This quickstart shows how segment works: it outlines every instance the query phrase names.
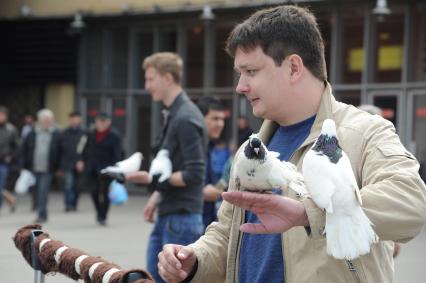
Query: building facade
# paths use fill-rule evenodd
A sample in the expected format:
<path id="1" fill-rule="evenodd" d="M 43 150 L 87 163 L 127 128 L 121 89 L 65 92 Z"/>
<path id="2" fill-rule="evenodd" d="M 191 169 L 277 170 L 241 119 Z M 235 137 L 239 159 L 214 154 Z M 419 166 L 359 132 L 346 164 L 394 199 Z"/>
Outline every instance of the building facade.
<path id="1" fill-rule="evenodd" d="M 98 111 L 106 111 L 112 115 L 114 126 L 120 130 L 124 138 L 127 153 L 139 150 L 149 157 L 150 147 L 161 127 L 160 105 L 151 102 L 150 95 L 143 90 L 144 80 L 141 65 L 144 58 L 156 51 L 173 51 L 182 55 L 185 65 L 183 85 L 194 100 L 203 95 L 211 94 L 219 97 L 226 103 L 229 116 L 224 135 L 225 139 L 234 139 L 236 135 L 236 119 L 241 114 L 249 116 L 249 121 L 255 130 L 261 122 L 252 116 L 250 108 L 244 99 L 235 94 L 236 77 L 234 73 L 232 60 L 224 51 L 224 43 L 229 33 L 236 24 L 258 9 L 286 2 L 282 1 L 253 1 L 161 1 L 159 5 L 152 1 L 115 1 L 115 6 L 108 0 L 103 7 L 88 6 L 75 1 L 74 6 L 48 10 L 39 8 L 39 21 L 68 23 L 75 22 L 74 11 L 81 15 L 84 26 L 66 31 L 71 34 L 71 45 L 75 43 L 75 66 L 73 78 L 62 82 L 74 86 L 73 100 L 76 107 L 84 113 L 85 123 L 89 125 Z M 328 77 L 339 100 L 353 105 L 374 104 L 382 108 L 385 117 L 393 122 L 403 142 L 422 162 L 426 160 L 426 4 L 419 0 L 408 1 L 388 0 L 389 14 L 377 14 L 374 9 L 380 0 L 350 1 L 317 0 L 313 1 L 292 1 L 302 5 L 307 5 L 317 16 L 325 42 Z M 0 26 L 18 24 L 29 19 L 21 19 L 9 11 L 0 22 Z"/>

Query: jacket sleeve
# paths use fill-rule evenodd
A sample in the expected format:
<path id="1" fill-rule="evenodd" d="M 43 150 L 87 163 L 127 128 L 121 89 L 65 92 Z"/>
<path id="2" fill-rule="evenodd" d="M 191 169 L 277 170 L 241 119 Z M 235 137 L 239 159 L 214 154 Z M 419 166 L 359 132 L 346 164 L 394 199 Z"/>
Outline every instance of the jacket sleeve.
<path id="1" fill-rule="evenodd" d="M 61 132 L 61 138 L 59 143 L 60 153 L 61 151 L 60 158 L 59 169 L 63 171 L 66 169 L 67 157 L 64 153 L 66 150 L 66 130 L 65 130 Z"/>
<path id="2" fill-rule="evenodd" d="M 11 159 L 13 160 L 17 158 L 18 158 L 19 152 L 19 136 L 17 131 L 15 127 L 13 127 L 11 135 L 10 148 L 11 146 Z"/>
<path id="3" fill-rule="evenodd" d="M 179 150 L 183 156 L 184 168 L 186 168 L 182 171 L 183 181 L 189 186 L 203 183 L 205 172 L 206 163 L 205 165 L 205 150 L 203 138 L 203 134 L 202 129 L 189 119 L 188 120 L 182 119 L 178 124 L 177 132 L 179 143 Z"/>
<path id="4" fill-rule="evenodd" d="M 62 152 L 63 154 L 62 142 L 63 138 L 62 137 L 62 133 L 58 130 L 56 130 L 53 135 L 52 138 L 53 139 L 52 142 L 56 143 L 52 146 L 54 146 L 54 160 L 52 160 L 53 164 L 52 169 L 55 170 L 63 169 L 61 168 Z"/>
<path id="5" fill-rule="evenodd" d="M 118 133 L 114 133 L 114 139 L 115 137 L 114 145 L 112 148 L 112 153 L 113 163 L 114 165 L 117 161 L 118 162 L 123 159 L 123 151 L 120 137 Z"/>
<path id="6" fill-rule="evenodd" d="M 227 256 L 232 214 L 233 210 L 232 205 L 225 201 L 223 201 L 218 212 L 218 221 L 210 224 L 202 237 L 190 246 L 194 248 L 198 263 L 198 268 L 196 273 L 191 282 L 202 282 L 208 283 L 225 282 Z M 234 188 L 234 185 L 230 185 L 230 190 Z"/>
<path id="7" fill-rule="evenodd" d="M 234 206 L 224 200 L 218 212 L 218 221 L 213 223 L 208 226 L 206 232 L 198 241 L 190 246 L 194 248 L 198 263 L 198 268 L 196 273 L 191 282 L 203 282 L 210 283 L 225 282 L 225 279 L 228 259 L 228 248 L 234 211 Z M 236 189 L 234 174 L 234 166 L 231 166 L 231 170 L 228 191 L 235 191 Z M 240 149 L 236 154 L 236 156 L 240 153 Z"/>
<path id="8" fill-rule="evenodd" d="M 27 169 L 31 169 L 30 166 L 31 161 L 30 158 L 30 146 L 31 140 L 33 137 L 33 132 L 30 132 L 23 140 L 23 141 L 20 147 L 18 161 L 18 165 L 20 169 L 24 169 L 23 168 Z"/>
<path id="9" fill-rule="evenodd" d="M 390 240 L 403 242 L 407 242 L 418 234 L 421 230 L 425 222 L 426 214 L 426 192 L 425 185 L 419 174 L 419 164 L 415 158 L 404 148 L 395 132 L 393 125 L 387 123 L 378 128 L 371 137 L 371 140 L 364 150 L 362 169 L 362 186 L 361 193 L 363 201 L 363 208 L 367 215 L 374 225 L 373 227 L 381 240 Z"/>

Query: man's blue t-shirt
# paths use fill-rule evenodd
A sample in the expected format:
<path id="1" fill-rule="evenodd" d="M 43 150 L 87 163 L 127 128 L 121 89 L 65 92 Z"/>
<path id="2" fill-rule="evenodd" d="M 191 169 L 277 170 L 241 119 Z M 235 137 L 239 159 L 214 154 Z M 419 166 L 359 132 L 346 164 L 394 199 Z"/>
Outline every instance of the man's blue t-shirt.
<path id="1" fill-rule="evenodd" d="M 239 274 L 239 283 L 261 283 L 268 282 L 272 283 L 285 281 L 284 276 L 285 272 L 283 255 L 281 234 L 250 234 L 244 233 L 242 239 L 240 251 Z M 308 136 L 313 123 L 315 119 L 315 115 L 313 117 L 293 125 L 278 128 L 267 146 L 269 151 L 275 151 L 281 153 L 278 159 L 288 161 L 293 153 L 303 142 Z M 247 210 L 246 215 L 246 223 L 259 223 L 257 216 Z M 281 190 L 275 190 L 274 193 L 281 194 Z"/>

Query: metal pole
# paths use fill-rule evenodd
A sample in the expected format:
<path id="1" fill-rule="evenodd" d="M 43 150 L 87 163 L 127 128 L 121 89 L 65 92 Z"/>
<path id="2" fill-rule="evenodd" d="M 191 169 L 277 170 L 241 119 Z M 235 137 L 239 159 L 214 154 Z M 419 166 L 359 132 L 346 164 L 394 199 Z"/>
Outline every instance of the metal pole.
<path id="1" fill-rule="evenodd" d="M 131 272 L 124 278 L 123 283 L 132 283 L 140 279 L 146 279 L 146 275 L 145 277 L 142 273 L 136 272 Z"/>
<path id="2" fill-rule="evenodd" d="M 37 257 L 34 245 L 34 242 L 37 237 L 43 233 L 43 231 L 39 230 L 32 230 L 31 235 L 31 254 L 32 266 L 35 271 L 34 280 L 35 283 L 44 283 L 44 279 L 45 277 L 41 270 L 41 263 L 39 258 Z"/>

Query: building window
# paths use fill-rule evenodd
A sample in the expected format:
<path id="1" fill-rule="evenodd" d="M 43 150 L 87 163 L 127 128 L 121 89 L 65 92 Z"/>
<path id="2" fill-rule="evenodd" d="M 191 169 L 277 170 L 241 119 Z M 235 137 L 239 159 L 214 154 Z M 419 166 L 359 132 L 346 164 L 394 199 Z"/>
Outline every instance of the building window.
<path id="1" fill-rule="evenodd" d="M 127 88 L 128 78 L 128 30 L 127 28 L 119 28 L 111 31 L 111 66 L 110 79 L 112 88 Z"/>
<path id="2" fill-rule="evenodd" d="M 175 27 L 161 27 L 160 30 L 159 51 L 161 51 L 176 52 L 177 42 L 177 33 Z"/>
<path id="3" fill-rule="evenodd" d="M 233 60 L 225 51 L 226 42 L 227 38 L 233 27 L 216 27 L 215 33 L 216 41 L 216 45 L 215 50 L 216 54 L 215 59 L 216 60 L 215 65 L 215 87 L 232 87 L 234 83 Z"/>
<path id="4" fill-rule="evenodd" d="M 413 62 L 409 66 L 409 68 L 414 68 L 415 71 L 414 76 L 414 81 L 426 81 L 426 17 L 425 19 L 426 11 L 426 7 L 418 5 L 414 12 L 414 51 Z"/>
<path id="5" fill-rule="evenodd" d="M 336 95 L 337 100 L 344 103 L 356 106 L 357 107 L 361 104 L 360 91 L 336 91 L 335 95 Z"/>
<path id="6" fill-rule="evenodd" d="M 204 64 L 203 60 L 204 52 L 204 28 L 202 24 L 198 23 L 191 26 L 187 29 L 187 49 L 186 64 L 186 68 L 187 88 L 201 88 L 203 85 L 203 68 Z"/>
<path id="7" fill-rule="evenodd" d="M 401 81 L 401 73 L 403 61 L 403 48 L 404 26 L 404 14 L 400 14 L 396 13 L 397 9 L 396 8 L 392 9 L 393 13 L 385 17 L 382 21 L 378 21 L 375 36 L 376 41 L 374 75 L 374 82 L 397 82 Z"/>
<path id="8" fill-rule="evenodd" d="M 397 121 L 399 117 L 397 116 L 398 112 L 398 97 L 396 96 L 390 95 L 388 96 L 375 96 L 373 99 L 373 104 L 378 107 L 381 108 L 383 117 L 390 121 L 394 124 L 395 127 L 397 127 Z"/>
<path id="9" fill-rule="evenodd" d="M 342 38 L 343 42 L 342 44 L 343 48 L 342 54 L 343 54 L 341 79 L 343 83 L 361 83 L 362 72 L 364 68 L 364 57 L 365 55 L 363 47 L 364 21 L 364 16 L 362 11 L 356 10 L 357 11 L 345 12 L 342 16 L 343 28 L 342 32 L 343 34 Z"/>
<path id="10" fill-rule="evenodd" d="M 90 88 L 88 89 L 101 88 L 102 86 L 103 74 L 102 61 L 104 52 L 102 42 L 103 34 L 101 30 L 93 30 L 87 34 L 86 39 L 86 44 L 87 48 L 85 50 L 86 54 L 84 62 L 85 62 L 85 70 L 87 75 L 85 79 L 85 87 Z"/>
<path id="11" fill-rule="evenodd" d="M 134 71 L 136 75 L 134 85 L 133 87 L 139 89 L 143 89 L 145 81 L 144 80 L 144 71 L 142 65 L 145 58 L 149 56 L 153 53 L 153 35 L 152 31 L 141 31 L 136 34 L 135 58 L 135 62 L 131 62 L 133 65 Z"/>

